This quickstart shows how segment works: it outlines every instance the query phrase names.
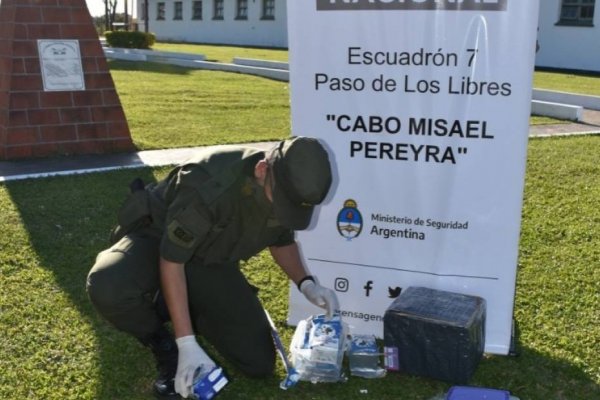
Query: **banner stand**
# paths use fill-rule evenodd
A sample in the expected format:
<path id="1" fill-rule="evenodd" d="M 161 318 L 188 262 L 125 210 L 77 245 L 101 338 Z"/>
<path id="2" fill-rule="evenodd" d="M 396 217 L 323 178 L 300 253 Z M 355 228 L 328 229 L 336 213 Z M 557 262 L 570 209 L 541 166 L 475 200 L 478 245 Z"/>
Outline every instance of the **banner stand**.
<path id="1" fill-rule="evenodd" d="M 487 304 L 485 352 L 505 355 L 513 352 L 515 339 L 513 311 L 531 101 L 539 0 L 445 0 L 291 0 L 287 2 L 290 60 L 291 117 L 293 134 L 320 138 L 335 164 L 333 189 L 307 231 L 296 233 L 305 264 L 323 285 L 335 290 L 340 301 L 342 316 L 355 333 L 371 333 L 382 337 L 384 312 L 394 299 L 408 286 L 419 286 L 483 297 Z M 308 304 L 300 293 L 291 288 L 288 321 L 291 325 L 321 310 Z"/>

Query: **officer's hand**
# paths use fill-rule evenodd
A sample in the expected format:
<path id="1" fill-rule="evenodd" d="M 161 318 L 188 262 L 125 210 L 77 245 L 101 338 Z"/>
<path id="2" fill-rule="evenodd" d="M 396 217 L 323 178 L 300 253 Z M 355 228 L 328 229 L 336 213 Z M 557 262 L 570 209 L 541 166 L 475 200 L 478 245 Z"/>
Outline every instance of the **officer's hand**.
<path id="1" fill-rule="evenodd" d="M 178 347 L 178 364 L 175 379 L 175 391 L 185 398 L 191 395 L 193 390 L 192 386 L 196 370 L 201 367 L 207 370 L 212 370 L 216 365 L 198 344 L 194 336 L 190 335 L 175 339 Z"/>
<path id="2" fill-rule="evenodd" d="M 311 302 L 311 303 L 327 310 L 327 317 L 328 319 L 332 318 L 334 312 L 339 311 L 339 305 L 337 297 L 334 291 L 324 287 L 314 280 L 306 279 L 301 284 L 299 289 L 303 293 L 307 300 Z"/>

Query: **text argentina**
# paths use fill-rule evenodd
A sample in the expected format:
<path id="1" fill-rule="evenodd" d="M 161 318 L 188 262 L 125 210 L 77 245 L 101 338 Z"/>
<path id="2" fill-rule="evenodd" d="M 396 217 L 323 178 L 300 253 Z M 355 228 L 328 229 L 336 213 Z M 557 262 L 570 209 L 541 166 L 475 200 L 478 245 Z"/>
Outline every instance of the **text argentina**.
<path id="1" fill-rule="evenodd" d="M 381 228 L 375 225 L 373 225 L 370 231 L 370 234 L 382 237 L 385 239 L 393 238 L 410 239 L 421 240 L 425 240 L 425 234 L 422 232 L 415 231 L 409 228 L 401 229 L 397 229 Z"/>

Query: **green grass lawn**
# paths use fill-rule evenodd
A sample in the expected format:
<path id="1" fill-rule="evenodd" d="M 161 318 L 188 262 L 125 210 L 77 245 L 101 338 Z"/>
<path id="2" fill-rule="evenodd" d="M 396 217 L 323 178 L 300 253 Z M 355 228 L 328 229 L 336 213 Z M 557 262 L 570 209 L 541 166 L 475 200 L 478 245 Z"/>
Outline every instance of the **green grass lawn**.
<path id="1" fill-rule="evenodd" d="M 550 117 L 532 115 L 530 118 L 530 125 L 543 125 L 562 124 L 568 123 L 571 121 L 560 120 Z"/>
<path id="2" fill-rule="evenodd" d="M 288 53 L 287 49 L 282 49 L 262 48 L 203 44 L 181 43 L 173 43 L 159 42 L 152 46 L 152 50 L 180 52 L 205 55 L 207 61 L 211 61 L 227 63 L 231 63 L 234 57 L 279 61 L 288 62 Z"/>
<path id="3" fill-rule="evenodd" d="M 125 111 L 134 143 L 141 150 L 270 140 L 286 137 L 290 135 L 289 92 L 287 83 L 242 74 L 190 69 L 162 64 L 139 62 L 112 61 L 108 64 Z"/>
<path id="4" fill-rule="evenodd" d="M 559 72 L 552 72 L 536 71 L 534 75 L 534 86 L 535 88 L 559 91 L 575 93 L 589 95 L 600 96 L 600 75 L 592 75 L 571 73 Z"/>
<path id="5" fill-rule="evenodd" d="M 134 340 L 110 328 L 92 309 L 85 292 L 85 278 L 97 252 L 104 248 L 119 204 L 125 195 L 127 183 L 136 175 L 150 181 L 164 176 L 169 169 L 140 169 L 22 181 L 0 184 L 0 386 L 0 399 L 112 400 L 151 399 L 150 384 L 154 376 L 153 360 L 149 352 Z M 600 248 L 598 235 L 600 223 L 600 136 L 531 139 L 529 148 L 516 294 L 515 315 L 520 333 L 520 355 L 516 357 L 489 356 L 482 361 L 471 384 L 510 389 L 523 400 L 588 400 L 600 398 L 600 315 L 598 307 L 600 303 Z M 347 383 L 315 385 L 303 382 L 285 393 L 277 387 L 284 374 L 279 361 L 276 377 L 263 381 L 244 378 L 220 358 L 232 380 L 219 399 L 403 399 L 426 400 L 447 390 L 449 385 L 433 380 L 391 373 L 383 379 L 373 380 L 351 377 Z M 293 328 L 285 326 L 288 290 L 287 281 L 264 252 L 242 267 L 253 283 L 262 288 L 260 295 L 280 329 L 285 343 L 289 343 Z"/>

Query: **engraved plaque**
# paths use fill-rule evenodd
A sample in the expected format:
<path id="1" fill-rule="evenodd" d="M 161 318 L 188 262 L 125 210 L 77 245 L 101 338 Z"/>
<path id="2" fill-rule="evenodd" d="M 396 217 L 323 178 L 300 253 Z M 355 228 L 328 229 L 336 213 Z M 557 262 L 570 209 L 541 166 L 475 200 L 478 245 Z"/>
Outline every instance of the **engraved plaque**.
<path id="1" fill-rule="evenodd" d="M 82 66 L 79 44 L 79 40 L 38 40 L 38 48 L 43 81 L 44 91 L 70 91 L 85 90 L 85 84 Z"/>

